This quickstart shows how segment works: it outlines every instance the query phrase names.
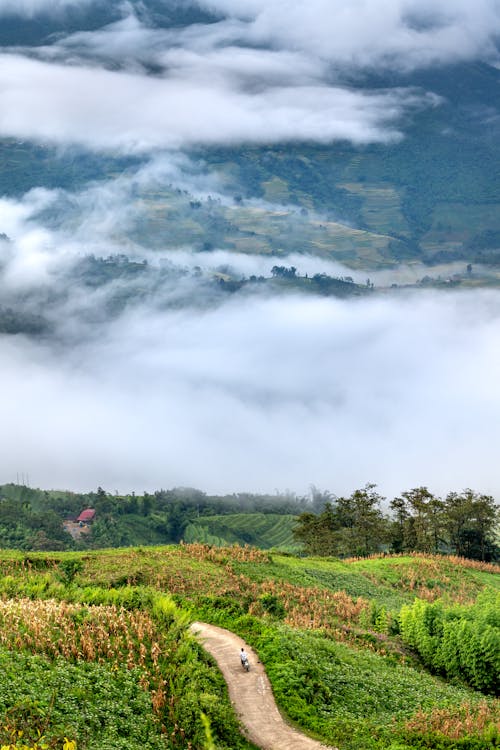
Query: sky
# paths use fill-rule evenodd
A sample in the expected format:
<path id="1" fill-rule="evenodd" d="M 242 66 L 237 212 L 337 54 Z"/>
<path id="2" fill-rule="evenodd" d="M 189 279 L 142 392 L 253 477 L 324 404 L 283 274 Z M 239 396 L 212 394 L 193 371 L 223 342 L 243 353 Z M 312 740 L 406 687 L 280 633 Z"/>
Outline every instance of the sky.
<path id="1" fill-rule="evenodd" d="M 1 305 L 49 317 L 53 333 L 44 336 L 0 335 L 3 448 L 0 458 L 0 480 L 13 481 L 22 472 L 34 486 L 80 490 L 140 491 L 191 485 L 210 492 L 306 492 L 312 484 L 342 495 L 373 481 L 388 497 L 422 484 L 439 494 L 465 487 L 500 494 L 496 465 L 496 431 L 500 416 L 499 375 L 500 307 L 496 291 L 387 293 L 356 300 L 252 294 L 213 299 L 191 271 L 200 264 L 203 272 L 228 264 L 243 274 L 268 273 L 278 258 L 259 258 L 216 250 L 200 259 L 189 244 L 179 247 L 138 245 L 130 233 L 141 212 L 132 199 L 137 191 L 172 186 L 204 200 L 211 194 L 227 201 L 222 181 L 185 155 L 190 146 L 346 141 L 358 145 L 404 140 L 406 124 L 419 109 L 441 106 L 436 93 L 412 87 L 369 88 L 366 76 L 393 70 L 408 71 L 473 59 L 498 64 L 499 0 L 377 0 L 198 0 L 196 22 L 171 29 L 161 19 L 187 2 L 100 2 L 96 0 L 0 0 L 0 19 L 14 19 L 20 35 L 0 53 L 0 137 L 54 146 L 62 153 L 92 152 L 103 157 L 138 156 L 141 165 L 72 190 L 35 184 L 23 195 L 0 195 L 0 253 Z M 167 261 L 183 269 L 183 279 L 169 280 L 115 317 L 107 314 L 116 287 L 88 292 L 70 273 L 83 257 L 124 253 L 155 266 Z M 353 275 L 362 283 L 368 274 L 377 286 L 391 281 L 371 270 L 355 272 L 332 261 L 292 257 L 301 272 Z M 58 31 L 36 43 L 24 41 L 23 30 L 38 18 Z M 103 24 L 80 21 L 93 13 Z M 402 267 L 400 277 L 416 272 Z"/>

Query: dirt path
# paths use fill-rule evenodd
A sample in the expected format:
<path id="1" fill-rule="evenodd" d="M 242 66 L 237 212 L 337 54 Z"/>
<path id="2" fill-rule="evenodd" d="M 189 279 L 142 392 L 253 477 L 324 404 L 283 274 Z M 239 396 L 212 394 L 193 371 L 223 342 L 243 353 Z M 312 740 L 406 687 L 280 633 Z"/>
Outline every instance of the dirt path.
<path id="1" fill-rule="evenodd" d="M 231 702 L 249 740 L 264 750 L 325 750 L 326 746 L 303 735 L 286 724 L 276 706 L 269 681 L 263 667 L 254 651 L 240 638 L 230 631 L 200 622 L 196 622 L 191 625 L 191 631 L 200 641 L 206 651 L 214 657 L 227 683 Z M 238 655 L 242 645 L 248 653 L 251 666 L 250 672 L 245 672 L 240 664 Z"/>

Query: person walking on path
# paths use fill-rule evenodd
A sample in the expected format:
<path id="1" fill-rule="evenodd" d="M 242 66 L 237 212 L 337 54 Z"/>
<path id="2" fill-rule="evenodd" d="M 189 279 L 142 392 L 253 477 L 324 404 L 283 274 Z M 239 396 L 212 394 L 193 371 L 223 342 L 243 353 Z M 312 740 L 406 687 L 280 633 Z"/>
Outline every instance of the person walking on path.
<path id="1" fill-rule="evenodd" d="M 244 648 L 245 647 L 241 647 L 240 654 L 240 660 L 243 667 L 248 671 L 249 671 L 249 664 L 248 655 Z"/>

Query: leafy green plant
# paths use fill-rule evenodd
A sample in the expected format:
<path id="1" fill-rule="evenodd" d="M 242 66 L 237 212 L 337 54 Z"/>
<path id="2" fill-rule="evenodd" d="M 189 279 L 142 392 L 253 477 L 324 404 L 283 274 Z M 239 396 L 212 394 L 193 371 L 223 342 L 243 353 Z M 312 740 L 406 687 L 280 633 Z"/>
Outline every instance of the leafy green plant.
<path id="1" fill-rule="evenodd" d="M 259 601 L 262 606 L 264 611 L 279 619 L 284 619 L 286 612 L 284 605 L 276 595 L 269 593 L 265 593 L 260 596 Z"/>
<path id="2" fill-rule="evenodd" d="M 476 688 L 489 693 L 498 694 L 500 687 L 500 619 L 498 614 L 500 607 L 500 594 L 493 595 L 489 594 L 479 597 L 474 606 L 445 608 L 439 603 L 430 604 L 417 599 L 413 605 L 403 607 L 400 615 L 402 636 L 405 642 L 418 651 L 426 665 L 449 676 L 465 680 Z"/>

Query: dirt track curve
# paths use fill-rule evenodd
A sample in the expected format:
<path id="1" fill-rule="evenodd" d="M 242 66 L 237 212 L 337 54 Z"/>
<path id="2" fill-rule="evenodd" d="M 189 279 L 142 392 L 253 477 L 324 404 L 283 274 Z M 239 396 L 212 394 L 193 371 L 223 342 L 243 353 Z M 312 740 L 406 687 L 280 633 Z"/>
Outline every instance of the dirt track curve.
<path id="1" fill-rule="evenodd" d="M 191 632 L 195 635 L 207 652 L 214 657 L 227 683 L 231 701 L 246 736 L 251 742 L 265 750 L 325 750 L 326 746 L 302 734 L 286 724 L 276 706 L 269 681 L 263 667 L 254 651 L 240 638 L 233 633 L 222 628 L 199 622 L 191 624 Z M 248 673 L 242 669 L 238 655 L 242 645 L 248 653 L 251 668 Z"/>

